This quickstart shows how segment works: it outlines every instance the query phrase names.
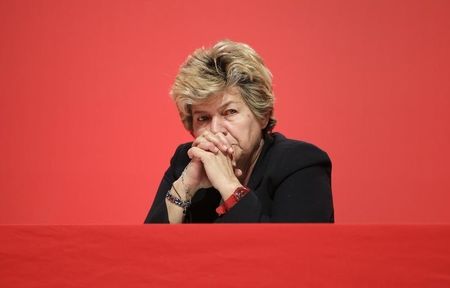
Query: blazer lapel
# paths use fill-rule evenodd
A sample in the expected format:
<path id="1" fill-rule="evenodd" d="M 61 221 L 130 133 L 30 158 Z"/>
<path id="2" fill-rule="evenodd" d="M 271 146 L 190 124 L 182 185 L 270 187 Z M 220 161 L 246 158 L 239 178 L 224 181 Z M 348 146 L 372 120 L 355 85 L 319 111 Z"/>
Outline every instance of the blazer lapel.
<path id="1" fill-rule="evenodd" d="M 268 152 L 273 144 L 274 142 L 274 137 L 270 134 L 266 134 L 264 137 L 264 145 L 260 155 L 255 165 L 254 169 L 250 178 L 247 186 L 251 189 L 255 191 L 257 189 L 261 182 L 264 175 L 264 171 L 266 171 L 267 165 L 269 165 L 270 160 L 269 162 Z"/>

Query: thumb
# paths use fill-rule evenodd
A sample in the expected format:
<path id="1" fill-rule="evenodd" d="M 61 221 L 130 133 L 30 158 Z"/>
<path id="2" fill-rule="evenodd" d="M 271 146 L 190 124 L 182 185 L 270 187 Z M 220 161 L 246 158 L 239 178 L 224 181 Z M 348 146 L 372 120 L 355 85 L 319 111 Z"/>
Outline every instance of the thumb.
<path id="1" fill-rule="evenodd" d="M 188 151 L 187 153 L 189 158 L 193 160 L 196 159 L 197 159 L 201 161 L 202 157 L 203 157 L 204 153 L 208 153 L 203 150 L 197 147 L 191 147 Z"/>

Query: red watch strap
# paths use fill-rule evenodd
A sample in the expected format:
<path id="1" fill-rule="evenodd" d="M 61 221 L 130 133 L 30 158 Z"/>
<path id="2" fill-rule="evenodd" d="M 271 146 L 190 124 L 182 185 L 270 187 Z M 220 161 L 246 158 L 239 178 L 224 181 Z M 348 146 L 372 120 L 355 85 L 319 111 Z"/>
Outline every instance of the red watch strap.
<path id="1" fill-rule="evenodd" d="M 246 187 L 242 186 L 239 186 L 233 193 L 233 194 L 218 207 L 216 209 L 216 213 L 220 216 L 226 213 L 238 202 L 248 193 L 250 192 L 250 189 Z"/>

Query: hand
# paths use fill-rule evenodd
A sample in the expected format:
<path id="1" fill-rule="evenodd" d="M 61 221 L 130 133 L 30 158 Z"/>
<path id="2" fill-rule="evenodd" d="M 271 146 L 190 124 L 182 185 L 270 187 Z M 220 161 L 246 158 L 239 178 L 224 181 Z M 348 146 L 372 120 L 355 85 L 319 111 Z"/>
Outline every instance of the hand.
<path id="1" fill-rule="evenodd" d="M 225 154 L 230 156 L 232 158 L 234 152 L 232 146 L 229 142 L 226 137 L 226 133 L 218 133 L 214 134 L 208 131 L 205 131 L 193 141 L 192 147 L 198 147 L 206 151 L 209 151 L 216 154 L 220 151 Z"/>
<path id="2" fill-rule="evenodd" d="M 194 141 L 192 146 L 200 148 L 206 151 L 209 151 L 217 155 L 217 153 L 221 152 L 228 156 L 232 160 L 232 164 L 234 168 L 235 175 L 239 178 L 242 174 L 242 170 L 236 167 L 236 162 L 234 158 L 234 149 L 231 144 L 227 137 L 227 133 L 221 133 L 221 132 L 214 134 L 208 131 L 205 131 L 199 136 Z"/>
<path id="3" fill-rule="evenodd" d="M 178 179 L 182 182 L 183 188 L 189 192 L 192 197 L 197 190 L 204 188 L 208 188 L 212 186 L 206 174 L 204 169 L 203 164 L 200 160 L 196 159 L 192 159 L 183 172 L 183 176 Z"/>
<path id="4" fill-rule="evenodd" d="M 242 174 L 242 170 L 235 168 L 236 164 L 233 155 L 234 151 L 231 145 L 227 139 L 225 133 L 218 133 L 214 134 L 208 131 L 207 130 L 194 140 L 192 146 L 213 154 L 217 156 L 219 152 L 228 157 L 231 161 L 235 176 L 239 178 Z M 192 197 L 198 189 L 207 188 L 214 186 L 209 180 L 204 168 L 204 163 L 198 158 L 194 157 L 184 171 L 183 184 L 184 188 L 188 190 Z"/>
<path id="5" fill-rule="evenodd" d="M 204 170 L 207 178 L 212 186 L 216 188 L 222 195 L 223 198 L 226 199 L 232 194 L 235 189 L 241 185 L 236 175 L 235 170 L 233 166 L 232 159 L 220 151 L 216 154 L 209 151 L 206 151 L 198 147 L 193 147 L 188 150 L 188 156 L 194 161 L 200 161 L 203 165 Z"/>

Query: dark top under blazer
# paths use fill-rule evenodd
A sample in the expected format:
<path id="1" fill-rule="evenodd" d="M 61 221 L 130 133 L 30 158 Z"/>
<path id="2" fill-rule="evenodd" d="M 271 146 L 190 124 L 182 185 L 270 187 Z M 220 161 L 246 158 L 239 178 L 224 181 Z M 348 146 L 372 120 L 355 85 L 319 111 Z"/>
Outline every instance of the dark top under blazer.
<path id="1" fill-rule="evenodd" d="M 215 188 L 200 189 L 193 198 L 185 222 L 204 223 L 244 223 L 267 222 L 307 222 L 316 223 L 321 222 L 330 223 L 334 222 L 334 214 L 331 187 L 331 162 L 327 154 L 315 146 L 305 142 L 288 139 L 278 132 L 266 136 L 264 145 L 247 186 L 252 190 L 244 197 L 227 213 L 219 217 L 214 210 L 221 204 L 221 194 Z M 144 223 L 169 223 L 168 219 L 165 196 L 174 181 L 178 179 L 190 160 L 186 154 L 193 142 L 179 145 L 171 161 L 170 166 L 162 180 L 152 206 Z"/>

